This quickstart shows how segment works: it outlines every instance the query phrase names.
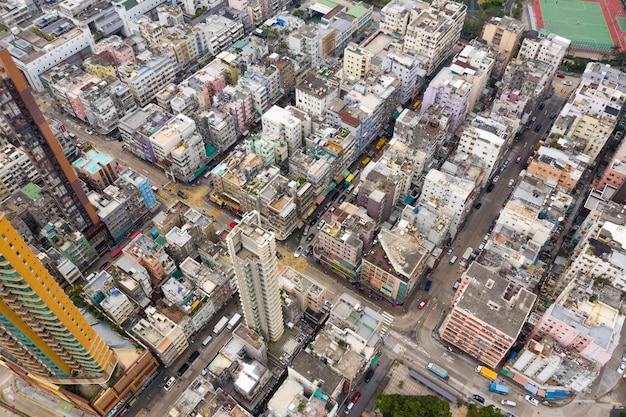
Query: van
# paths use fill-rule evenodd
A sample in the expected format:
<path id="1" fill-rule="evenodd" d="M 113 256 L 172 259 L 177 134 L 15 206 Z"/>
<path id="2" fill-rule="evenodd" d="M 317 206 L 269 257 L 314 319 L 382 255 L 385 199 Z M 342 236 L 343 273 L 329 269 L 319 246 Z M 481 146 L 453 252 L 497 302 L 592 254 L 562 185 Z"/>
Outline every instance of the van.
<path id="1" fill-rule="evenodd" d="M 501 399 L 501 404 L 507 406 L 514 407 L 516 406 L 516 402 L 509 400 L 503 399 L 502 401 Z"/>
<path id="2" fill-rule="evenodd" d="M 202 341 L 202 346 L 205 347 L 212 341 L 213 337 L 209 335 Z"/>
<path id="3" fill-rule="evenodd" d="M 164 386 L 165 391 L 169 391 L 175 383 L 176 382 L 176 378 L 174 377 L 170 377 L 167 381 Z"/>
<path id="4" fill-rule="evenodd" d="M 432 285 L 432 281 L 430 280 L 428 280 L 426 284 L 424 289 L 426 290 L 424 291 L 429 291 Z"/>
<path id="5" fill-rule="evenodd" d="M 73 133 L 70 133 L 68 134 L 70 138 L 75 139 L 76 137 L 77 136 Z"/>
<path id="6" fill-rule="evenodd" d="M 449 264 L 454 264 L 456 262 L 457 258 L 457 256 L 455 255 L 453 256 L 452 256 L 449 262 L 451 263 Z"/>
<path id="7" fill-rule="evenodd" d="M 177 372 L 177 374 L 179 377 L 183 375 L 189 368 L 189 364 L 186 363 L 182 365 Z"/>
<path id="8" fill-rule="evenodd" d="M 197 350 L 193 352 L 188 359 L 188 363 L 191 363 L 199 357 L 199 353 Z"/>
<path id="9" fill-rule="evenodd" d="M 453 287 L 454 290 L 458 289 L 458 286 L 459 288 L 461 282 L 459 278 L 454 284 Z"/>
<path id="10" fill-rule="evenodd" d="M 345 411 L 345 414 L 349 414 L 351 410 L 354 406 L 354 403 L 352 402 L 350 402 L 347 407 Z"/>

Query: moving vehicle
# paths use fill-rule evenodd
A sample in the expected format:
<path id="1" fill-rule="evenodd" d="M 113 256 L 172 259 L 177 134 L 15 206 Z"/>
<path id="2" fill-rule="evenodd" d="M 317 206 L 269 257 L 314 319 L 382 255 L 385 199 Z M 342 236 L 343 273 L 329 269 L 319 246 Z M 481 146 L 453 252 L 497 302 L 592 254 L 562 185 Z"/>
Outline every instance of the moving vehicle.
<path id="1" fill-rule="evenodd" d="M 205 347 L 212 341 L 213 337 L 209 335 L 202 341 L 202 346 Z"/>
<path id="2" fill-rule="evenodd" d="M 510 179 L 507 185 L 510 189 L 511 188 L 514 186 L 515 182 L 515 180 L 514 179 Z"/>
<path id="3" fill-rule="evenodd" d="M 232 330 L 240 323 L 242 318 L 241 314 L 237 313 L 233 315 L 233 316 L 229 321 L 227 325 L 227 329 L 229 330 Z"/>
<path id="4" fill-rule="evenodd" d="M 487 192 L 491 192 L 494 189 L 495 185 L 492 181 L 487 187 Z"/>
<path id="5" fill-rule="evenodd" d="M 520 155 L 515 159 L 515 163 L 519 163 L 522 159 L 522 156 Z"/>
<path id="6" fill-rule="evenodd" d="M 535 132 L 539 132 L 540 131 L 542 126 L 541 124 L 537 124 L 535 127 Z"/>
<path id="7" fill-rule="evenodd" d="M 485 404 L 485 400 L 484 397 L 480 396 L 481 395 L 474 394 L 472 398 L 476 401 L 481 404 Z"/>
<path id="8" fill-rule="evenodd" d="M 506 406 L 515 407 L 517 405 L 515 401 L 508 400 L 504 399 L 505 400 L 501 400 L 501 404 Z"/>
<path id="9" fill-rule="evenodd" d="M 447 380 L 449 377 L 448 371 L 442 367 L 434 363 L 428 363 L 427 367 L 430 371 L 441 378 L 445 380 Z"/>
<path id="10" fill-rule="evenodd" d="M 556 118 L 557 114 L 557 113 L 554 112 L 550 114 L 550 119 L 553 120 Z"/>
<path id="11" fill-rule="evenodd" d="M 178 190 L 177 195 L 180 197 L 184 199 L 187 199 L 187 195 L 183 191 L 179 191 Z"/>
<path id="12" fill-rule="evenodd" d="M 469 260 L 469 259 L 473 252 L 473 248 L 472 247 L 468 247 L 465 251 L 462 257 L 463 265 L 464 267 Z"/>
<path id="13" fill-rule="evenodd" d="M 449 264 L 454 264 L 456 262 L 457 258 L 457 256 L 455 255 L 453 256 L 452 256 L 449 262 L 451 263 Z"/>
<path id="14" fill-rule="evenodd" d="M 494 382 L 497 378 L 498 374 L 494 371 L 486 367 L 482 366 L 477 366 L 474 370 L 482 376 Z"/>
<path id="15" fill-rule="evenodd" d="M 543 104 L 542 102 L 539 107 L 539 110 L 543 110 L 545 106 L 544 102 Z"/>
<path id="16" fill-rule="evenodd" d="M 424 308 L 428 303 L 428 299 L 423 299 L 418 306 L 418 310 L 419 308 L 420 310 Z"/>
<path id="17" fill-rule="evenodd" d="M 170 390 L 175 383 L 176 382 L 176 378 L 174 377 L 170 377 L 167 381 L 164 386 L 164 388 L 166 392 Z"/>
<path id="18" fill-rule="evenodd" d="M 538 406 L 539 405 L 539 401 L 535 398 L 529 395 L 526 395 L 524 398 L 530 403 L 534 406 Z"/>
<path id="19" fill-rule="evenodd" d="M 218 335 L 225 329 L 227 325 L 229 320 L 228 317 L 222 317 L 214 327 L 213 332 L 214 335 Z"/>
<path id="20" fill-rule="evenodd" d="M 180 378 L 189 368 L 189 365 L 190 364 L 186 363 L 182 365 L 177 372 L 177 374 Z"/>
<path id="21" fill-rule="evenodd" d="M 199 357 L 200 353 L 196 350 L 190 355 L 187 361 L 188 363 L 192 363 L 194 361 Z"/>
<path id="22" fill-rule="evenodd" d="M 489 392 L 494 392 L 503 395 L 507 395 L 509 394 L 509 390 L 508 386 L 500 384 L 493 383 L 489 385 Z"/>
<path id="23" fill-rule="evenodd" d="M 93 135 L 94 133 L 91 129 L 87 128 L 85 128 L 85 132 L 90 135 Z"/>
<path id="24" fill-rule="evenodd" d="M 299 246 L 294 253 L 294 257 L 296 257 L 296 258 L 300 256 L 303 250 L 304 249 L 300 246 Z"/>

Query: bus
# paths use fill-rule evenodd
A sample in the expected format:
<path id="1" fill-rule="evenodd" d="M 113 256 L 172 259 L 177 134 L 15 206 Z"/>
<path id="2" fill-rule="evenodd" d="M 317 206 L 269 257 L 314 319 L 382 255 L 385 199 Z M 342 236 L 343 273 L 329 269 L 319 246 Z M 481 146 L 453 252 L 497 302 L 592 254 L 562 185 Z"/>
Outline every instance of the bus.
<path id="1" fill-rule="evenodd" d="M 118 257 L 122 252 L 123 250 L 123 246 L 122 248 L 121 246 L 117 248 L 110 253 L 110 257 L 113 259 Z"/>

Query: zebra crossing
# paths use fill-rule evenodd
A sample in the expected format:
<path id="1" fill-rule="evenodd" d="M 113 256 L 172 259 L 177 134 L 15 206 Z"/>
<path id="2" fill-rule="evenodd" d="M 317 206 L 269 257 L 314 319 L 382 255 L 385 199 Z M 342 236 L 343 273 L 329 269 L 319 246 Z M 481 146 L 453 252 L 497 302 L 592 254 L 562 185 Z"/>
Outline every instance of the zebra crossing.
<path id="1" fill-rule="evenodd" d="M 382 313 L 383 321 L 380 333 L 381 337 L 383 337 L 392 325 L 392 324 L 394 320 L 394 316 L 384 311 Z"/>

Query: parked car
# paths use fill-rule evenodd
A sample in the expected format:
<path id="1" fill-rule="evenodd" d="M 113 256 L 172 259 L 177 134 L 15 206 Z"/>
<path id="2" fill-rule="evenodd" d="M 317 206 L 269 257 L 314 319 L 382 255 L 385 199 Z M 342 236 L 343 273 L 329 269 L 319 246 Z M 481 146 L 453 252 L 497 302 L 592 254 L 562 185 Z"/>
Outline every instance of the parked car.
<path id="1" fill-rule="evenodd" d="M 558 73 L 556 75 L 557 78 L 564 78 L 566 77 L 562 74 Z"/>
<path id="2" fill-rule="evenodd" d="M 304 251 L 304 255 L 307 256 L 311 253 L 313 249 L 313 245 L 309 245 Z"/>
<path id="3" fill-rule="evenodd" d="M 232 222 L 228 225 L 232 228 L 233 228 L 237 226 L 238 225 L 234 222 Z"/>
<path id="4" fill-rule="evenodd" d="M 341 195 L 338 200 L 338 204 L 342 204 L 345 201 L 346 197 L 345 195 Z"/>
<path id="5" fill-rule="evenodd" d="M 312 241 L 315 237 L 315 234 L 312 233 L 307 236 L 306 241 L 308 243 Z"/>
<path id="6" fill-rule="evenodd" d="M 624 362 L 622 362 L 617 370 L 617 371 L 619 374 L 623 374 L 626 369 L 626 363 Z"/>
<path id="7" fill-rule="evenodd" d="M 282 259 L 283 256 L 279 253 L 281 252 L 276 251 L 276 256 L 278 259 Z"/>
<path id="8" fill-rule="evenodd" d="M 492 181 L 494 184 L 497 183 L 500 178 L 499 175 L 496 175 L 493 179 Z"/>
<path id="9" fill-rule="evenodd" d="M 515 159 L 515 163 L 517 163 L 521 162 L 522 158 L 522 156 L 520 155 Z"/>
<path id="10" fill-rule="evenodd" d="M 449 247 L 447 250 L 447 254 L 450 255 L 453 253 L 454 249 L 453 247 Z M 626 353 L 625 354 L 626 356 Z"/>
<path id="11" fill-rule="evenodd" d="M 300 246 L 299 246 L 294 253 L 294 257 L 299 257 L 301 254 L 303 250 L 304 249 Z"/>
<path id="12" fill-rule="evenodd" d="M 550 114 L 550 119 L 553 120 L 556 118 L 557 114 L 557 113 L 554 112 Z"/>
<path id="13" fill-rule="evenodd" d="M 482 202 L 478 201 L 480 202 L 478 202 L 473 206 L 477 209 L 480 209 L 482 205 Z"/>
<path id="14" fill-rule="evenodd" d="M 510 179 L 507 185 L 510 189 L 511 188 L 514 186 L 515 182 L 515 180 L 514 179 Z"/>
<path id="15" fill-rule="evenodd" d="M 543 110 L 545 106 L 544 102 L 543 104 L 542 102 L 539 107 L 539 110 Z"/>
<path id="16" fill-rule="evenodd" d="M 179 191 L 178 190 L 177 195 L 180 197 L 184 199 L 187 199 L 187 195 L 183 191 Z"/>
<path id="17" fill-rule="evenodd" d="M 93 135 L 94 133 L 91 129 L 87 128 L 85 128 L 85 132 L 90 135 Z"/>
<path id="18" fill-rule="evenodd" d="M 538 406 L 539 405 L 539 401 L 535 398 L 529 395 L 526 395 L 524 398 L 531 404 L 534 406 Z"/>
<path id="19" fill-rule="evenodd" d="M 487 192 L 492 192 L 495 186 L 496 185 L 492 182 L 490 183 L 489 184 L 486 189 Z"/>
<path id="20" fill-rule="evenodd" d="M 366 374 L 364 378 L 364 382 L 366 383 L 370 382 L 370 381 L 373 376 L 375 372 L 376 371 L 372 368 L 370 368 Z"/>
<path id="21" fill-rule="evenodd" d="M 418 306 L 418 309 L 422 309 L 427 305 L 429 300 L 427 299 L 423 299 Z"/>
<path id="22" fill-rule="evenodd" d="M 187 361 L 188 363 L 192 363 L 194 361 L 199 357 L 200 353 L 196 350 L 190 355 Z"/>
<path id="23" fill-rule="evenodd" d="M 325 223 L 326 223 L 325 220 L 321 220 L 318 224 L 317 229 L 320 230 L 324 227 Z"/>

